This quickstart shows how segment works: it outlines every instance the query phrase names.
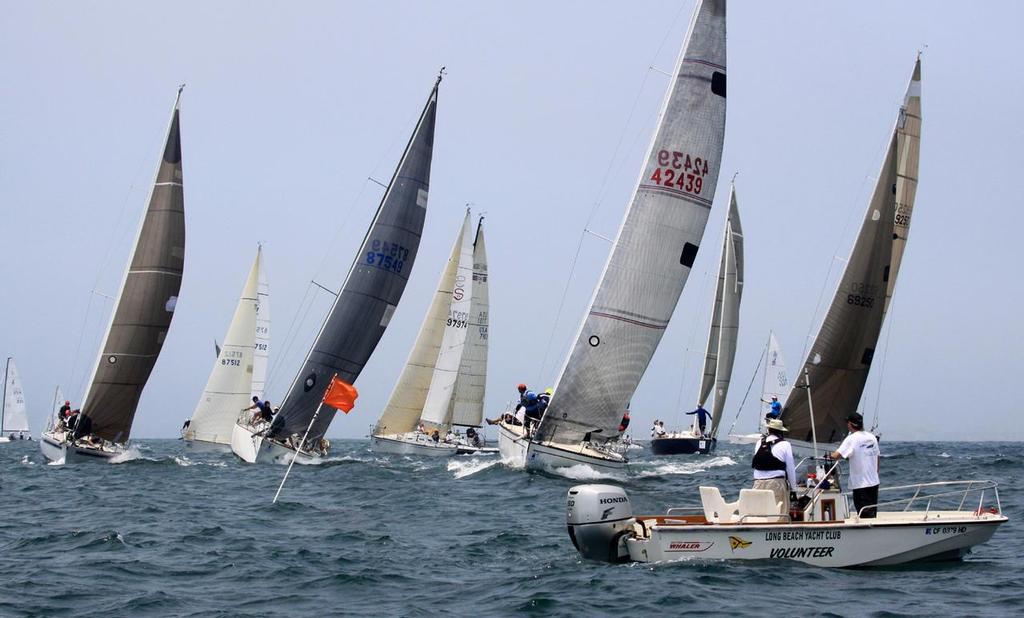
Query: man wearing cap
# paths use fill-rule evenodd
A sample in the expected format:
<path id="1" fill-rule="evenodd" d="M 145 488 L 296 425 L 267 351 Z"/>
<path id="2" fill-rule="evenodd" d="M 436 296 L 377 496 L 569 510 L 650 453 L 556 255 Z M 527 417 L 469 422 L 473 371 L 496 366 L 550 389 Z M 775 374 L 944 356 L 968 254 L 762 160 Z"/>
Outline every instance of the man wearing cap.
<path id="1" fill-rule="evenodd" d="M 876 437 L 870 433 L 863 430 L 863 418 L 861 414 L 854 412 L 847 417 L 847 425 L 850 432 L 840 445 L 837 451 L 831 452 L 831 458 L 837 460 L 843 457 L 849 461 L 849 472 L 850 486 L 852 490 L 855 509 L 861 518 L 876 518 L 879 486 L 880 482 L 878 474 L 879 460 L 879 449 Z"/>
<path id="2" fill-rule="evenodd" d="M 777 502 L 782 502 L 782 514 L 788 514 L 792 495 L 797 485 L 794 459 L 791 445 L 784 439 L 783 434 L 788 431 L 780 419 L 772 419 L 767 422 L 768 434 L 760 439 L 756 444 L 752 463 L 754 482 L 753 489 L 767 489 L 773 491 Z"/>

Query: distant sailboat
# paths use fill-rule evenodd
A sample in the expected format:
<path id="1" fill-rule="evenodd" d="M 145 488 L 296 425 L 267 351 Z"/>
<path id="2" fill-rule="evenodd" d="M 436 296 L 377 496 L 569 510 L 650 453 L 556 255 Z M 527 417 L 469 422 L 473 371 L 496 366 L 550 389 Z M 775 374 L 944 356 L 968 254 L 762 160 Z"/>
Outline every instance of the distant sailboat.
<path id="1" fill-rule="evenodd" d="M 186 443 L 193 446 L 212 445 L 222 445 L 225 449 L 229 448 L 234 424 L 240 410 L 249 406 L 251 396 L 255 393 L 254 362 L 257 342 L 258 296 L 261 276 L 262 250 L 258 249 L 228 330 L 203 392 L 192 416 L 183 429 L 182 436 Z"/>
<path id="2" fill-rule="evenodd" d="M 136 237 L 132 256 L 125 274 L 83 404 L 74 429 L 60 427 L 43 434 L 39 445 L 49 460 L 70 462 L 108 459 L 122 452 L 128 440 L 139 400 L 162 347 L 172 320 L 182 280 L 185 239 L 182 163 L 179 121 L 181 88 L 173 107 L 164 148 L 145 213 Z"/>
<path id="3" fill-rule="evenodd" d="M 12 357 L 8 357 L 6 362 L 2 404 L 3 408 L 0 414 L 0 442 L 8 442 L 16 435 L 20 438 L 29 432 L 26 405 L 19 374 Z"/>
<path id="4" fill-rule="evenodd" d="M 264 397 L 269 362 L 271 317 L 270 310 L 270 292 L 267 271 L 264 265 L 262 246 L 260 246 L 257 255 L 257 266 L 259 274 L 257 295 L 255 335 L 252 380 L 252 395 L 260 398 Z"/>
<path id="5" fill-rule="evenodd" d="M 780 346 L 773 332 L 770 332 L 769 340 L 765 347 L 763 358 L 764 364 L 758 422 L 758 432 L 747 434 L 734 434 L 735 420 L 730 428 L 728 439 L 731 444 L 752 444 L 762 437 L 764 430 L 764 418 L 771 410 L 771 403 L 774 398 L 780 403 L 785 401 L 789 394 L 791 388 Z"/>
<path id="6" fill-rule="evenodd" d="M 464 441 L 442 439 L 458 424 L 472 430 L 471 438 L 476 437 L 482 419 L 487 345 L 487 279 L 482 224 L 478 225 L 475 241 L 470 238 L 470 214 L 468 210 L 434 297 L 406 365 L 373 432 L 371 444 L 374 451 L 407 455 L 446 456 L 475 451 L 479 447 Z"/>
<path id="7" fill-rule="evenodd" d="M 246 462 L 289 463 L 294 457 L 310 462 L 328 453 L 329 444 L 324 437 L 335 413 L 333 407 L 317 412 L 333 376 L 348 384 L 354 383 L 383 335 L 401 299 L 417 253 L 426 213 L 438 91 L 441 78 L 439 74 L 420 117 L 341 289 L 316 338 L 271 424 L 254 423 L 248 413 L 238 418 L 233 428 L 231 445 L 233 452 Z"/>
<path id="8" fill-rule="evenodd" d="M 505 421 L 499 424 L 499 445 L 504 459 L 530 467 L 561 467 L 584 464 L 602 468 L 622 468 L 627 460 L 613 445 L 619 423 L 666 329 L 689 274 L 703 236 L 717 183 L 724 137 L 726 100 L 726 12 L 724 0 L 706 0 L 698 2 L 661 111 L 660 119 L 636 187 L 590 307 L 580 327 L 577 340 L 563 366 L 548 407 L 536 431 L 531 434 L 523 426 Z"/>
<path id="9" fill-rule="evenodd" d="M 703 372 L 703 376 L 698 399 L 698 406 L 703 409 L 713 391 L 714 397 L 711 415 L 711 422 L 706 434 L 701 433 L 695 414 L 692 429 L 654 437 L 651 442 L 652 453 L 660 455 L 706 453 L 714 451 L 717 445 L 717 435 L 725 405 L 735 358 L 739 325 L 739 311 L 744 279 L 743 236 L 738 213 L 734 187 L 730 194 L 730 202 L 721 257 Z"/>
<path id="10" fill-rule="evenodd" d="M 804 386 L 809 378 L 812 399 L 809 403 L 807 389 L 794 388 L 787 397 L 781 417 L 789 432 L 788 437 L 799 455 L 812 452 L 814 443 L 837 445 L 847 434 L 846 417 L 858 408 L 867 379 L 884 319 L 890 303 L 908 236 L 917 187 L 921 122 L 921 64 L 918 58 L 888 146 L 864 220 L 832 302 L 800 372 L 794 379 L 795 386 Z"/>

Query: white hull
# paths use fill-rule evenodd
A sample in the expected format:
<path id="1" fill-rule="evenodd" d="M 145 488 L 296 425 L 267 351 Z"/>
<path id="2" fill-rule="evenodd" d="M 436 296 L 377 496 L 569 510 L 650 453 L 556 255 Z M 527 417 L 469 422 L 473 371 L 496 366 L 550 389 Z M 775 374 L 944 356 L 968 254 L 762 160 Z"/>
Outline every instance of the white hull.
<path id="1" fill-rule="evenodd" d="M 478 447 L 463 445 L 459 444 L 457 455 L 492 455 L 499 454 L 499 447 Z"/>
<path id="2" fill-rule="evenodd" d="M 74 446 L 59 440 L 51 434 L 44 432 L 39 442 L 41 452 L 51 462 L 75 463 L 88 462 L 105 462 L 123 453 L 125 449 L 121 448 Z"/>
<path id="3" fill-rule="evenodd" d="M 321 460 L 321 456 L 305 452 L 299 452 L 282 444 L 259 435 L 254 435 L 251 430 L 236 423 L 232 433 L 231 449 L 239 458 L 248 463 L 264 463 L 289 464 L 294 458 L 299 463 L 315 463 Z"/>
<path id="4" fill-rule="evenodd" d="M 11 442 L 11 440 L 9 437 L 5 436 L 0 436 L 0 443 L 4 443 Z"/>
<path id="5" fill-rule="evenodd" d="M 697 524 L 675 523 L 669 518 L 650 521 L 648 538 L 631 537 L 626 540 L 630 560 L 637 562 L 662 562 L 682 560 L 791 560 L 824 567 L 881 566 L 920 561 L 960 558 L 973 546 L 988 541 L 1006 517 L 988 513 L 976 516 L 968 512 L 931 513 L 927 520 L 919 513 L 881 514 L 878 520 L 848 520 L 831 524 L 822 522 L 777 524 Z M 919 521 L 909 521 L 916 514 Z"/>
<path id="6" fill-rule="evenodd" d="M 371 436 L 371 447 L 374 452 L 413 456 L 440 457 L 451 457 L 459 453 L 459 447 L 455 444 L 442 442 L 436 443 L 428 438 L 421 439 L 409 434 L 376 436 Z"/>
<path id="7" fill-rule="evenodd" d="M 225 443 L 213 442 L 195 439 L 183 439 L 184 444 L 187 449 L 193 452 L 204 453 L 224 453 L 231 452 L 231 443 Z"/>
<path id="8" fill-rule="evenodd" d="M 624 470 L 628 461 L 624 457 L 607 454 L 580 445 L 578 446 L 533 442 L 527 439 L 521 426 L 501 424 L 499 426 L 499 450 L 504 461 L 514 466 L 522 466 L 532 469 L 553 469 L 570 467 L 578 465 L 586 465 L 599 470 Z"/>

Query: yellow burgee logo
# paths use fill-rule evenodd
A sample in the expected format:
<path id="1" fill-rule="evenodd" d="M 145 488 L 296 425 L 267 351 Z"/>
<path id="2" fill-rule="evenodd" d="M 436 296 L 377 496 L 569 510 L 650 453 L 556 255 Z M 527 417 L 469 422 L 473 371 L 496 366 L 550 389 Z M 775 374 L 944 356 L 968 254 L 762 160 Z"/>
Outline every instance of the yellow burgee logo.
<path id="1" fill-rule="evenodd" d="M 750 546 L 751 542 L 735 536 L 730 536 L 729 538 L 730 546 L 732 550 L 740 549 L 744 549 Z"/>

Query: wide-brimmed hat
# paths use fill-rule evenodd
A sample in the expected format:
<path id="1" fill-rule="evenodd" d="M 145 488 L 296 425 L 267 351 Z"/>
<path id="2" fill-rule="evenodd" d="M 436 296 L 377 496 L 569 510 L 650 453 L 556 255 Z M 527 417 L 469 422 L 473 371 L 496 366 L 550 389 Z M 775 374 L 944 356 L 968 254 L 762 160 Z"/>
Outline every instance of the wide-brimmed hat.
<path id="1" fill-rule="evenodd" d="M 782 421 L 778 419 L 772 419 L 767 422 L 766 427 L 770 430 L 775 430 L 783 432 L 787 432 L 789 431 L 784 425 Z"/>

